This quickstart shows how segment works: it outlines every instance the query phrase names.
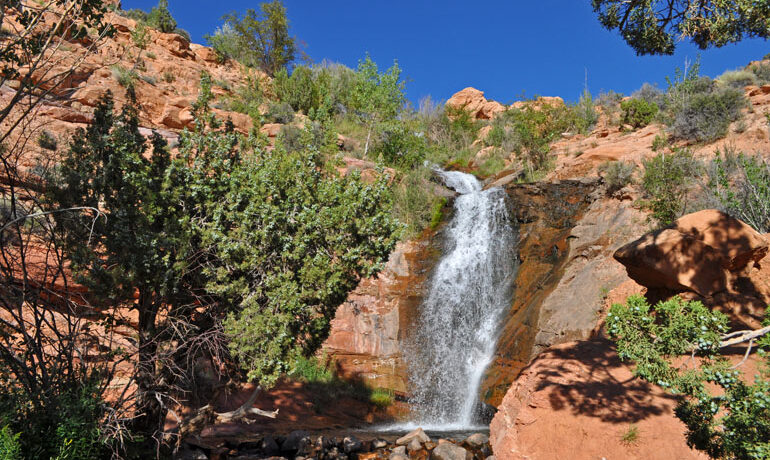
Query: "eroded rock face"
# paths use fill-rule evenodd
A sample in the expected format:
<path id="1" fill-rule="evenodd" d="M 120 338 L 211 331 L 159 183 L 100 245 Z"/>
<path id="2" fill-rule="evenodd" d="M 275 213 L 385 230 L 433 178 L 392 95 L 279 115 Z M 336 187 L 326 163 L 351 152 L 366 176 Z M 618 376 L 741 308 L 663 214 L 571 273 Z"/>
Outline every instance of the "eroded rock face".
<path id="1" fill-rule="evenodd" d="M 402 242 L 398 244 L 381 273 L 376 278 L 362 280 L 358 287 L 350 294 L 347 301 L 338 308 L 329 337 L 324 345 L 324 349 L 336 363 L 339 372 L 345 377 L 362 380 L 369 386 L 387 388 L 403 393 L 407 392 L 407 377 L 399 343 L 408 330 L 412 318 L 411 313 L 415 311 L 422 299 L 424 285 L 428 272 L 440 254 L 428 237 L 423 240 Z"/>
<path id="2" fill-rule="evenodd" d="M 493 118 L 498 114 L 506 110 L 505 106 L 495 101 L 488 101 L 484 96 L 484 92 L 471 87 L 468 87 L 454 94 L 446 103 L 447 106 L 457 110 L 461 109 L 469 112 L 474 119 L 479 120 L 489 120 Z"/>
<path id="3" fill-rule="evenodd" d="M 765 257 L 768 251 L 768 242 L 763 236 L 744 223 L 716 210 L 705 210 L 684 216 L 676 221 L 669 227 L 647 234 L 619 249 L 614 255 L 615 259 L 625 266 L 629 276 L 638 283 L 649 288 L 694 292 L 707 298 L 725 290 L 738 273 Z"/>

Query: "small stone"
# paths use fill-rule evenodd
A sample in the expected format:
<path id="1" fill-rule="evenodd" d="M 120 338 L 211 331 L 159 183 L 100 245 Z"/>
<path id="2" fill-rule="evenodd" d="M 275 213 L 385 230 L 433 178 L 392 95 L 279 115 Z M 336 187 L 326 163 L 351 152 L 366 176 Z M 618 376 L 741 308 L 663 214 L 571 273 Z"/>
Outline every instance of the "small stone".
<path id="1" fill-rule="evenodd" d="M 422 443 L 415 437 L 410 441 L 407 447 L 408 452 L 411 454 L 420 450 L 422 450 Z"/>
<path id="2" fill-rule="evenodd" d="M 372 443 L 372 448 L 375 449 L 380 449 L 385 448 L 388 446 L 388 442 L 386 440 L 382 439 L 375 439 Z"/>
<path id="3" fill-rule="evenodd" d="M 465 439 L 464 443 L 471 447 L 471 448 L 478 449 L 480 448 L 489 442 L 488 436 L 482 433 L 476 433 L 471 435 Z"/>
<path id="4" fill-rule="evenodd" d="M 303 447 L 310 444 L 309 435 L 308 431 L 297 430 L 292 432 L 288 435 L 284 441 L 281 446 L 281 450 L 285 452 L 297 452 Z M 303 442 L 306 438 L 307 442 Z"/>
<path id="5" fill-rule="evenodd" d="M 358 452 L 362 450 L 363 444 L 360 440 L 353 436 L 348 436 L 343 439 L 343 443 L 344 451 L 349 454 Z"/>
<path id="6" fill-rule="evenodd" d="M 280 448 L 278 444 L 273 437 L 269 436 L 264 437 L 259 444 L 259 447 L 263 454 L 270 456 L 280 454 Z"/>
<path id="7" fill-rule="evenodd" d="M 465 449 L 450 442 L 439 442 L 439 445 L 432 451 L 430 459 L 434 460 L 465 460 L 468 453 Z"/>
<path id="8" fill-rule="evenodd" d="M 389 460 L 409 460 L 409 457 L 404 454 L 398 453 L 393 453 L 389 456 Z"/>
<path id="9" fill-rule="evenodd" d="M 427 435 L 422 428 L 417 428 L 415 430 L 400 438 L 395 443 L 400 446 L 409 444 L 413 438 L 417 438 L 421 444 L 430 441 L 430 439 Z"/>
<path id="10" fill-rule="evenodd" d="M 393 453 L 395 454 L 406 455 L 406 446 L 399 446 L 395 448 L 394 448 L 392 452 Z"/>

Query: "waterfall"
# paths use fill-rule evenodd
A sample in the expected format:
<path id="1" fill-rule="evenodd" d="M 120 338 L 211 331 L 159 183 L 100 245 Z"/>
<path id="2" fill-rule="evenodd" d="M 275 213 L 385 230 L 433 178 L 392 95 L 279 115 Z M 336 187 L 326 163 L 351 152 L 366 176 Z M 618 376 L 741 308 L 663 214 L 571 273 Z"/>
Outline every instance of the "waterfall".
<path id="1" fill-rule="evenodd" d="M 517 265 L 516 250 L 517 237 L 511 225 L 505 200 L 507 194 L 500 188 L 484 190 L 474 176 L 459 172 L 437 171 L 447 185 L 460 194 L 455 200 L 453 216 L 445 228 L 442 256 L 430 277 L 428 290 L 404 348 L 410 376 L 412 419 L 409 424 L 436 430 L 450 430 L 467 428 L 479 423 L 474 419 L 480 385 L 486 368 L 493 358 L 500 322 L 511 301 L 513 282 Z"/>

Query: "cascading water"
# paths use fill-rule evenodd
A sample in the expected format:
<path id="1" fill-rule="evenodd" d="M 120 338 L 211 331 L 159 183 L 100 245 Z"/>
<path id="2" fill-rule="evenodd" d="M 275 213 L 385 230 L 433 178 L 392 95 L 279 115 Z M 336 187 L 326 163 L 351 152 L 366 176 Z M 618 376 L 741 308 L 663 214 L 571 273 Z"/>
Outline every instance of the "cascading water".
<path id="1" fill-rule="evenodd" d="M 493 357 L 500 320 L 511 301 L 513 281 L 517 264 L 515 247 L 517 237 L 511 225 L 505 201 L 505 192 L 500 188 L 484 190 L 474 176 L 459 172 L 437 171 L 447 185 L 459 193 L 454 203 L 454 213 L 446 228 L 443 255 L 431 275 L 428 293 L 423 302 L 409 342 L 405 346 L 412 390 L 412 419 L 409 424 L 435 430 L 454 430 L 472 427 L 476 422 L 474 418 L 480 384 L 485 370 Z"/>

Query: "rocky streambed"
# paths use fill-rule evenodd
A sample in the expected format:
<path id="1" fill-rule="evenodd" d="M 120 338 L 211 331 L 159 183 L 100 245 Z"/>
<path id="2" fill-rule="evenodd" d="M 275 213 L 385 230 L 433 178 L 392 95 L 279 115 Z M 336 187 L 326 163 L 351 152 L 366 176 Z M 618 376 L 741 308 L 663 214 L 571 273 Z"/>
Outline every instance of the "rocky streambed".
<path id="1" fill-rule="evenodd" d="M 259 459 L 332 460 L 408 460 L 412 459 L 425 460 L 488 460 L 493 458 L 488 435 L 482 432 L 470 433 L 427 433 L 419 428 L 399 437 L 395 432 L 363 432 L 312 434 L 306 431 L 294 431 L 286 435 L 266 435 L 257 439 L 247 440 L 225 439 L 214 441 L 209 440 L 205 441 L 188 439 L 173 458 L 180 460 L 255 460 Z"/>

